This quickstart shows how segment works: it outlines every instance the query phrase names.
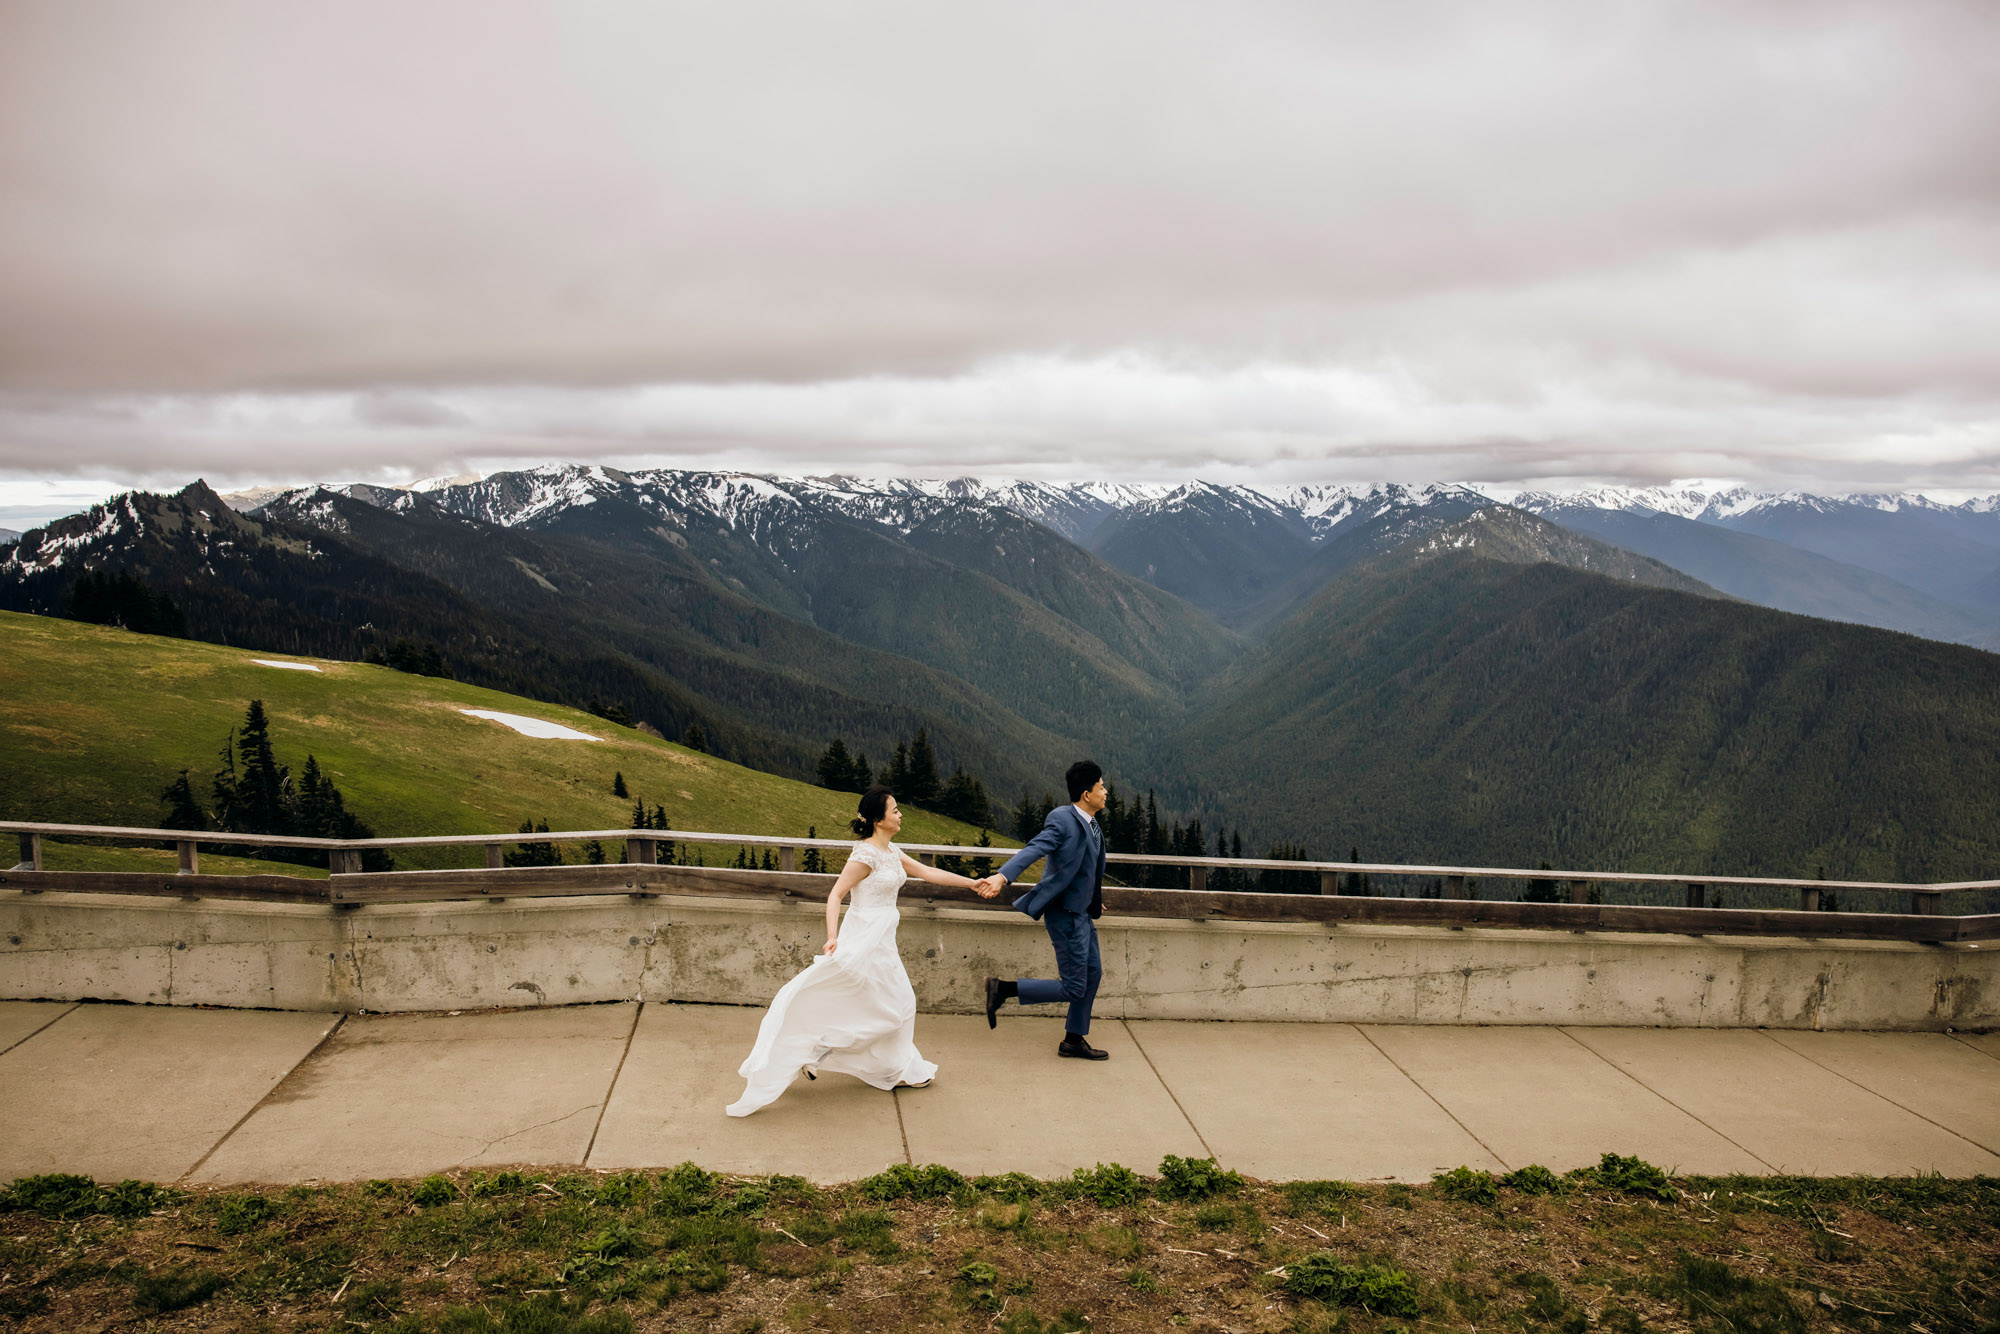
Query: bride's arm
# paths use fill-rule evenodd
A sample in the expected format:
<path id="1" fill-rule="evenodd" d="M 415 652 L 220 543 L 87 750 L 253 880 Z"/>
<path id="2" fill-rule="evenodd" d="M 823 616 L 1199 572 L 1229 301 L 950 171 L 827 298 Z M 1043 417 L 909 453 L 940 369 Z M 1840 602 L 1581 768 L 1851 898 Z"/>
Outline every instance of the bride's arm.
<path id="1" fill-rule="evenodd" d="M 902 854 L 903 867 L 908 876 L 936 884 L 970 888 L 975 887 L 979 882 L 971 878 L 924 864 L 906 854 Z"/>
<path id="2" fill-rule="evenodd" d="M 841 900 L 865 877 L 869 869 L 860 857 L 850 855 L 829 893 L 826 916 L 826 942 L 821 952 L 829 955 L 836 951 Z"/>

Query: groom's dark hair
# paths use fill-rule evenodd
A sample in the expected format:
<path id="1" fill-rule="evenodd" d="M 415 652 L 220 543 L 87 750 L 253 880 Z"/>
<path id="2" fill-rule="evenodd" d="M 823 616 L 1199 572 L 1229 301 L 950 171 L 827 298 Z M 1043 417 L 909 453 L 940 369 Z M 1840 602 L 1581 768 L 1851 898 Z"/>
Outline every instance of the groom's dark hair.
<path id="1" fill-rule="evenodd" d="M 1065 780 L 1070 802 L 1074 803 L 1103 777 L 1103 770 L 1095 761 L 1085 759 L 1072 764 L 1065 773 Z"/>

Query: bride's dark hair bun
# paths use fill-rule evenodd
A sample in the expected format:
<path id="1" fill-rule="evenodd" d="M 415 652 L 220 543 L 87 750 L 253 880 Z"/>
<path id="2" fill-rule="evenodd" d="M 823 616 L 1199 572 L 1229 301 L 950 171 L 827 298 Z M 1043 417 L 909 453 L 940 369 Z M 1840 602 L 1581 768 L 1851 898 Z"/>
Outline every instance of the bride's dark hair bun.
<path id="1" fill-rule="evenodd" d="M 857 817 L 850 821 L 850 826 L 857 839 L 871 838 L 877 824 L 886 815 L 888 801 L 892 794 L 889 788 L 877 784 L 863 794 L 859 801 Z"/>

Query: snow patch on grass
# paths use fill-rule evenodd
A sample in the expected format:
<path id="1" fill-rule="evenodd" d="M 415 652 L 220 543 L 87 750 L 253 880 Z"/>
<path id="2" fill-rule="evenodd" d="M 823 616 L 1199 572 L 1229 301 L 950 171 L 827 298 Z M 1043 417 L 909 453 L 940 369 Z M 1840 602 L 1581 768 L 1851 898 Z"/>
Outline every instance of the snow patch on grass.
<path id="1" fill-rule="evenodd" d="M 463 709 L 459 711 L 473 717 L 491 720 L 509 727 L 526 736 L 544 739 L 574 739 L 598 742 L 600 738 L 545 720 L 491 710 L 475 709 Z"/>

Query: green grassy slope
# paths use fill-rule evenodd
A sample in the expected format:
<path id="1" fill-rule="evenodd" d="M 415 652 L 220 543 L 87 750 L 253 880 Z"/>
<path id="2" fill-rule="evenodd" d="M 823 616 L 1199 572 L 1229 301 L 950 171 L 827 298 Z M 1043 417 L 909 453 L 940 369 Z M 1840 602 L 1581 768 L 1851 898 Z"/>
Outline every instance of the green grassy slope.
<path id="1" fill-rule="evenodd" d="M 185 767 L 203 803 L 224 739 L 254 697 L 265 702 L 277 757 L 297 771 L 311 752 L 339 786 L 350 808 L 382 836 L 511 833 L 526 819 L 546 821 L 551 829 L 623 828 L 630 822 L 631 800 L 612 796 L 613 772 L 622 772 L 631 794 L 664 809 L 675 828 L 751 834 L 843 837 L 855 798 L 731 764 L 582 713 L 448 680 L 410 676 L 384 667 L 314 658 L 318 673 L 259 666 L 255 652 L 22 614 L 0 611 L 0 819 L 154 826 L 165 813 L 158 795 Z M 594 741 L 530 739 L 499 723 L 465 716 L 466 707 L 547 719 L 603 739 Z M 980 831 L 924 812 L 910 811 L 900 838 L 908 842 L 975 842 Z M 478 849 L 442 851 L 397 850 L 399 867 L 473 865 L 484 856 Z M 101 850 L 80 861 L 73 852 L 54 865 L 110 865 Z"/>

